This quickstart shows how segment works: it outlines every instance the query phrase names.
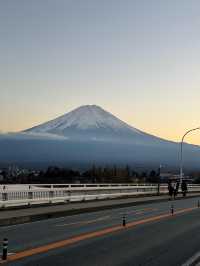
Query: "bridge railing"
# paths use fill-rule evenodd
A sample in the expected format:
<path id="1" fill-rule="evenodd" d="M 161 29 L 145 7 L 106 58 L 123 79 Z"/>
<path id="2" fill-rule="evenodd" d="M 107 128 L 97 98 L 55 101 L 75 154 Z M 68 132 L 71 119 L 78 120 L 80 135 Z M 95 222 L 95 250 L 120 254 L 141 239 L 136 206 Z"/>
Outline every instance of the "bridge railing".
<path id="1" fill-rule="evenodd" d="M 31 205 L 47 203 L 52 203 L 82 201 L 103 199 L 116 198 L 128 196 L 151 195 L 156 195 L 158 191 L 158 184 L 27 184 L 25 185 L 0 185 L 0 208 L 10 206 Z M 189 190 L 193 192 L 200 192 L 200 185 L 189 185 Z M 161 184 L 160 187 L 160 193 L 165 195 L 168 191 L 167 184 Z"/>

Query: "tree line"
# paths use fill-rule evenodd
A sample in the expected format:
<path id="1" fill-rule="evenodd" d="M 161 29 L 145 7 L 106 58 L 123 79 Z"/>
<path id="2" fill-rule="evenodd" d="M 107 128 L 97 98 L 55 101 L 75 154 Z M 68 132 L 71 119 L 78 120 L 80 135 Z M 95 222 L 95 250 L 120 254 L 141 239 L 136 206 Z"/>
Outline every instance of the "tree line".
<path id="1" fill-rule="evenodd" d="M 143 171 L 139 172 L 133 169 L 128 165 L 121 167 L 115 165 L 111 166 L 103 166 L 105 167 L 100 166 L 92 165 L 93 166 L 84 171 L 77 170 L 66 168 L 62 168 L 55 166 L 50 166 L 45 170 L 34 172 L 36 171 L 31 171 L 27 173 L 22 173 L 18 175 L 11 178 L 9 176 L 5 177 L 1 183 L 46 183 L 140 183 L 147 182 L 154 183 L 158 182 L 159 175 L 158 171 L 154 170 L 149 171 Z"/>

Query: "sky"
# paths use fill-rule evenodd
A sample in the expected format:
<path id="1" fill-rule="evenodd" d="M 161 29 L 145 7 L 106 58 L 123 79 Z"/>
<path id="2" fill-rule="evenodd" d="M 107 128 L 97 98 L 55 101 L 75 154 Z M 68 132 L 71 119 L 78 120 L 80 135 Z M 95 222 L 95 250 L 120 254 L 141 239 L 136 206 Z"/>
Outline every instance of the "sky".
<path id="1" fill-rule="evenodd" d="M 92 104 L 98 105 L 135 127 L 149 133 L 171 140 L 179 141 L 186 130 L 200 126 L 199 106 L 200 92 L 200 0 L 194 0 L 72 0 L 8 0 L 0 2 L 0 132 L 19 131 L 47 121 L 65 113 L 81 105 Z M 200 132 L 195 132 L 186 139 L 189 143 L 200 144 Z"/>

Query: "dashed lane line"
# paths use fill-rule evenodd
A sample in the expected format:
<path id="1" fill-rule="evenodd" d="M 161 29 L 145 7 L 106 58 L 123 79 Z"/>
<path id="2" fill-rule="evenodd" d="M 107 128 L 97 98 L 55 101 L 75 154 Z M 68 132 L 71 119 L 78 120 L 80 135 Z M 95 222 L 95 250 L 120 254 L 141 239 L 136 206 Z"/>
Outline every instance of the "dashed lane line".
<path id="1" fill-rule="evenodd" d="M 66 226 L 81 225 L 85 225 L 101 221 L 106 220 L 110 218 L 110 216 L 103 216 L 105 217 L 100 217 L 96 219 L 86 221 L 72 222 L 70 223 L 58 224 L 54 226 L 61 227 Z"/>
<path id="2" fill-rule="evenodd" d="M 200 252 L 198 252 L 195 254 L 190 258 L 183 264 L 181 265 L 184 266 L 200 266 L 200 261 L 199 263 L 200 257 Z"/>
<path id="3" fill-rule="evenodd" d="M 72 223 L 57 224 L 54 226 L 58 227 L 70 226 L 79 225 L 85 225 L 94 223 L 105 220 L 109 219 L 111 217 L 110 215 L 108 216 L 109 215 L 105 216 L 94 219 L 86 221 L 70 222 Z M 131 210 L 133 211 L 125 212 L 120 212 L 121 216 L 123 214 L 129 215 L 127 214 L 133 214 L 138 215 L 142 214 L 146 212 L 150 212 L 158 210 L 159 209 L 153 208 L 144 208 L 146 209 Z"/>
<path id="4" fill-rule="evenodd" d="M 144 209 L 139 209 L 128 211 L 120 212 L 120 214 L 140 214 L 150 211 L 156 211 L 159 209 L 155 208 L 142 208 Z"/>

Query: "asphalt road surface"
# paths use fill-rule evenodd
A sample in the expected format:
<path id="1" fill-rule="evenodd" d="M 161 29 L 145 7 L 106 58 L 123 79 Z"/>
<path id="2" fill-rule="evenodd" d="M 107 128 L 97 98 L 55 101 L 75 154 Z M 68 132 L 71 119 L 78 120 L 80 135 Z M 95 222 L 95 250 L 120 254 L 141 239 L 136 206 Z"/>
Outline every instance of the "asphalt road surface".
<path id="1" fill-rule="evenodd" d="M 180 266 L 189 260 L 192 260 L 184 265 L 198 265 L 192 261 L 193 255 L 198 262 L 198 252 L 200 252 L 200 208 L 197 207 L 199 198 L 179 200 L 128 207 L 90 213 L 77 215 L 54 219 L 40 221 L 26 224 L 4 227 L 0 228 L 0 235 L 2 239 L 5 237 L 9 239 L 9 261 L 2 265 L 29 266 L 41 266 L 45 265 L 52 266 L 129 266 L 139 265 Z M 122 221 L 124 215 L 126 218 L 126 226 L 122 227 Z M 174 215 L 171 214 L 172 203 L 174 208 Z"/>

